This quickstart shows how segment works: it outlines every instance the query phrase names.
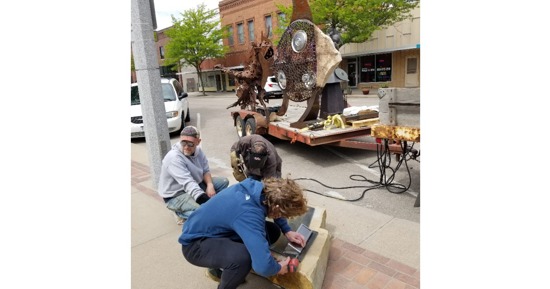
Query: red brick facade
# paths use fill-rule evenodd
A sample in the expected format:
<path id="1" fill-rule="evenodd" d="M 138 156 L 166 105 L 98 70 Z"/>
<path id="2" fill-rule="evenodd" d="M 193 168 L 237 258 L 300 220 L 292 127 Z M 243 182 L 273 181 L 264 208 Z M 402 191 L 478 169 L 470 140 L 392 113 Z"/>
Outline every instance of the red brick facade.
<path id="1" fill-rule="evenodd" d="M 158 62 L 159 68 L 162 69 L 161 67 L 164 66 L 164 57 L 165 56 L 161 57 L 161 49 L 165 51 L 166 44 L 170 41 L 170 39 L 165 33 L 165 31 L 172 27 L 169 27 L 164 29 L 156 31 L 155 34 L 156 54 Z M 131 81 L 132 83 L 137 82 L 136 74 L 135 71 L 131 71 Z"/>
<path id="2" fill-rule="evenodd" d="M 157 48 L 156 50 L 158 61 L 159 66 L 163 66 L 164 64 L 164 57 L 161 57 L 160 48 L 162 46 L 164 50 L 166 45 L 170 40 L 170 39 L 165 33 L 165 31 L 172 27 L 170 25 L 170 27 L 160 30 L 159 29 L 156 33 L 156 44 Z"/>
<path id="3" fill-rule="evenodd" d="M 290 6 L 293 0 L 226 0 L 220 2 L 219 5 L 221 24 L 222 27 L 233 26 L 233 33 L 234 45 L 229 45 L 228 39 L 224 39 L 224 45 L 229 46 L 231 50 L 226 55 L 225 62 L 225 66 L 229 67 L 243 65 L 248 61 L 248 57 L 251 47 L 249 35 L 248 21 L 253 21 L 254 25 L 254 42 L 259 43 L 262 33 L 267 36 L 266 21 L 266 16 L 271 16 L 272 22 L 272 27 L 277 27 L 278 23 L 278 15 L 281 11 L 277 9 L 276 5 Z M 244 30 L 244 41 L 239 43 L 237 27 L 241 22 Z M 290 19 L 290 14 L 285 16 Z"/>

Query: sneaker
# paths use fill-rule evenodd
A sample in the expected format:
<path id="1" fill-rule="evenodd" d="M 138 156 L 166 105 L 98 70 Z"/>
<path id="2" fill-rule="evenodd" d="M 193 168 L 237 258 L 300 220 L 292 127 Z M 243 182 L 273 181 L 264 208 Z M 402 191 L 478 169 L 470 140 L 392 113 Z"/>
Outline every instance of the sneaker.
<path id="1" fill-rule="evenodd" d="M 176 212 L 173 212 L 175 220 L 177 225 L 183 225 L 183 224 L 185 221 L 185 219 L 179 216 L 178 216 Z"/>
<path id="2" fill-rule="evenodd" d="M 220 282 L 222 271 L 222 270 L 215 268 L 208 268 L 206 272 L 207 277 L 208 277 L 217 282 Z"/>

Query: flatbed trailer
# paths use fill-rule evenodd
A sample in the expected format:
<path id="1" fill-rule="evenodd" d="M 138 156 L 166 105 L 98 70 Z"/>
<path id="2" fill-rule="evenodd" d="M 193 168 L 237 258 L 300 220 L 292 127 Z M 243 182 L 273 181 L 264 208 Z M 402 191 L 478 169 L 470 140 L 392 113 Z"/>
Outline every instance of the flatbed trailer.
<path id="1" fill-rule="evenodd" d="M 377 139 L 371 136 L 371 126 L 377 123 L 379 119 L 375 118 L 362 122 L 361 126 L 355 126 L 348 124 L 343 128 L 334 128 L 326 129 L 322 128 L 314 130 L 293 127 L 293 122 L 303 114 L 305 107 L 290 104 L 284 116 L 275 116 L 279 106 L 271 107 L 268 108 L 269 113 L 265 113 L 264 107 L 257 107 L 255 111 L 246 110 L 230 111 L 234 126 L 239 137 L 252 134 L 270 135 L 279 139 L 291 141 L 291 143 L 300 142 L 312 146 L 327 145 L 375 151 L 384 147 Z M 400 144 L 390 144 L 388 146 L 391 152 L 398 154 L 402 151 Z M 312 123 L 323 120 L 318 120 L 309 122 Z"/>

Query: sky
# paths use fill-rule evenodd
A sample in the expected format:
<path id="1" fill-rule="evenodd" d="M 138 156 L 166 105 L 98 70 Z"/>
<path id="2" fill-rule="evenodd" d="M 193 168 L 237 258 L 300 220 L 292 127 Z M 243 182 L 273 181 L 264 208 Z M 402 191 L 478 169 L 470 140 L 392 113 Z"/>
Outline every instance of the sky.
<path id="1" fill-rule="evenodd" d="M 222 1 L 218 0 L 191 1 L 188 0 L 184 1 L 180 0 L 154 0 L 157 24 L 157 31 L 168 27 L 172 25 L 172 21 L 171 16 L 172 15 L 178 19 L 182 19 L 180 13 L 186 10 L 191 9 L 196 9 L 199 4 L 203 3 L 209 8 L 213 9 L 218 8 L 218 3 Z"/>

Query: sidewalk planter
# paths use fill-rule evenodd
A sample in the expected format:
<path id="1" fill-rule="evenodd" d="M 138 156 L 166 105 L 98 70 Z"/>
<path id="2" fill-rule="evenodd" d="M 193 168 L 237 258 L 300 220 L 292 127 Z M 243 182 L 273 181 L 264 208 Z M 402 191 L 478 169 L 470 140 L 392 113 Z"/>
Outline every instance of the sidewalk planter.
<path id="1" fill-rule="evenodd" d="M 365 85 L 360 85 L 359 87 L 362 92 L 364 95 L 368 95 L 370 92 L 370 88 L 372 87 Z"/>

